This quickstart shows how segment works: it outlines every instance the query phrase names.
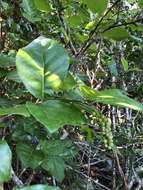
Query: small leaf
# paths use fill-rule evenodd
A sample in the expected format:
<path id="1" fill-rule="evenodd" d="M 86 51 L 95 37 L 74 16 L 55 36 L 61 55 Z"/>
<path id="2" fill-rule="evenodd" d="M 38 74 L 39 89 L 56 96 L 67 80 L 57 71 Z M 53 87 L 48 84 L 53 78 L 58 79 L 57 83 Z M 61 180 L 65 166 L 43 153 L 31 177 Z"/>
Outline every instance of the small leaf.
<path id="1" fill-rule="evenodd" d="M 34 2 L 36 6 L 37 9 L 44 12 L 49 12 L 50 11 L 50 7 L 49 2 L 48 0 L 34 0 Z"/>
<path id="2" fill-rule="evenodd" d="M 67 72 L 69 65 L 69 57 L 65 49 L 54 40 L 48 39 L 44 37 L 39 37 L 27 46 L 19 50 L 17 54 L 16 60 L 17 70 L 20 77 L 26 87 L 30 93 L 34 95 L 37 98 L 43 99 L 45 91 L 51 89 L 59 89 L 62 81 L 63 81 L 67 74 Z"/>
<path id="3" fill-rule="evenodd" d="M 29 111 L 35 118 L 38 121 L 46 127 L 51 133 L 57 131 L 59 128 L 69 124 L 70 125 L 79 126 L 85 123 L 85 119 L 83 114 L 72 104 L 64 102 L 65 101 L 55 100 L 48 100 L 48 101 L 40 105 L 36 105 L 30 102 L 27 103 L 27 107 Z"/>
<path id="4" fill-rule="evenodd" d="M 7 182 L 11 179 L 11 164 L 12 154 L 10 149 L 8 145 L 5 141 L 0 140 L 0 183 Z"/>
<path id="5" fill-rule="evenodd" d="M 40 163 L 41 165 L 43 159 L 43 155 L 41 151 L 36 150 L 36 147 L 33 145 L 26 144 L 22 143 L 18 143 L 16 147 L 16 151 L 20 160 L 22 163 L 23 168 L 30 168 L 34 169 L 39 166 L 40 166 Z"/>
<path id="6" fill-rule="evenodd" d="M 21 115 L 26 117 L 30 117 L 30 115 L 25 105 L 16 105 L 18 106 L 4 108 L 0 108 L 0 116 L 9 115 Z"/>
<path id="7" fill-rule="evenodd" d="M 126 59 L 124 58 L 122 58 L 121 61 L 122 64 L 125 72 L 129 71 L 128 70 L 128 63 Z"/>
<path id="8" fill-rule="evenodd" d="M 12 67 L 15 66 L 15 58 L 12 56 L 11 56 L 4 54 L 1 53 L 0 56 L 0 68 Z"/>
<path id="9" fill-rule="evenodd" d="M 57 187 L 52 187 L 47 185 L 43 185 L 38 184 L 38 185 L 27 186 L 27 187 L 15 188 L 12 190 L 61 190 Z"/>
<path id="10" fill-rule="evenodd" d="M 118 41 L 119 41 L 126 39 L 131 37 L 130 36 L 126 29 L 123 27 L 115 27 L 117 28 L 113 28 L 103 33 L 103 35 L 104 37 Z"/>
<path id="11" fill-rule="evenodd" d="M 73 74 L 68 73 L 67 77 L 65 79 L 62 83 L 60 88 L 63 90 L 68 91 L 73 89 L 77 83 L 76 82 L 73 76 L 71 75 Z"/>
<path id="12" fill-rule="evenodd" d="M 102 14 L 107 8 L 108 4 L 108 0 L 91 0 L 93 1 L 89 0 L 83 0 L 84 3 L 87 4 L 88 8 L 92 11 L 96 13 Z"/>
<path id="13" fill-rule="evenodd" d="M 124 107 L 128 107 L 135 110 L 142 111 L 143 111 L 143 105 L 135 100 L 134 100 L 123 94 L 120 90 L 116 89 L 111 89 L 100 91 L 94 90 L 86 86 L 81 86 L 80 89 L 81 92 L 84 97 L 88 100 L 89 100 L 105 104 L 109 104 L 111 105 Z"/>
<path id="14" fill-rule="evenodd" d="M 58 181 L 62 182 L 62 180 L 63 180 L 65 176 L 64 172 L 65 168 L 65 163 L 63 159 L 59 157 L 49 157 L 48 159 L 43 161 L 42 165 L 43 169 L 44 169 L 50 172 L 52 176 L 54 176 Z"/>

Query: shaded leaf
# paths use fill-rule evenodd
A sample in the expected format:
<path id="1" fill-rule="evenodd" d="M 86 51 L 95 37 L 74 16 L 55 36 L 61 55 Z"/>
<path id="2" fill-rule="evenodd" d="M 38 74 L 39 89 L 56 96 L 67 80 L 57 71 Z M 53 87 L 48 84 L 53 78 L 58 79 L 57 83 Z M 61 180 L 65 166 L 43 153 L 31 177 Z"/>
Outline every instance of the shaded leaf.
<path id="1" fill-rule="evenodd" d="M 116 105 L 114 106 L 128 107 L 135 110 L 142 111 L 143 111 L 143 105 L 135 100 L 134 100 L 123 94 L 120 90 L 116 89 L 111 89 L 100 91 L 94 90 L 86 86 L 81 86 L 80 89 L 81 92 L 84 97 L 88 100 L 89 100 L 105 104 Z"/>
<path id="2" fill-rule="evenodd" d="M 6 182 L 10 180 L 11 176 L 11 164 L 12 154 L 10 149 L 8 145 L 5 141 L 0 140 L 0 183 Z"/>
<path id="3" fill-rule="evenodd" d="M 72 104 L 64 102 L 65 101 L 55 100 L 50 100 L 40 105 L 36 105 L 30 102 L 27 103 L 27 107 L 30 113 L 34 116 L 36 120 L 43 124 L 51 133 L 56 131 L 61 127 L 65 125 L 72 125 L 76 126 L 81 125 L 85 123 L 85 119 L 83 114 Z"/>
<path id="4" fill-rule="evenodd" d="M 16 62 L 18 73 L 21 79 L 25 85 L 26 87 L 30 92 L 32 94 L 36 97 L 42 99 L 44 98 L 44 92 L 48 89 L 58 89 L 60 86 L 62 81 L 66 76 L 69 65 L 69 58 L 67 53 L 65 49 L 54 40 L 48 39 L 44 37 L 39 37 L 27 46 L 19 50 L 16 58 Z"/>
<path id="5" fill-rule="evenodd" d="M 59 157 L 49 157 L 48 159 L 43 161 L 42 165 L 43 169 L 44 169 L 50 172 L 50 174 L 56 178 L 57 180 L 61 182 L 64 178 L 65 176 L 64 172 L 65 168 L 65 163 L 63 159 Z"/>
<path id="6" fill-rule="evenodd" d="M 40 21 L 41 19 L 38 14 L 36 7 L 33 0 L 22 0 L 22 6 L 24 13 L 23 11 L 23 16 L 29 21 L 33 23 L 37 21 Z"/>
<path id="7" fill-rule="evenodd" d="M 111 39 L 118 41 L 119 41 L 126 39 L 131 37 L 130 36 L 126 29 L 123 27 L 115 27 L 117 28 L 113 28 L 103 33 L 103 36 L 108 38 Z"/>
<path id="8" fill-rule="evenodd" d="M 43 155 L 41 151 L 35 149 L 37 148 L 33 145 L 26 144 L 22 143 L 18 143 L 16 147 L 16 151 L 19 158 L 22 163 L 23 168 L 30 168 L 34 169 L 39 166 L 40 166 L 40 163 L 41 165 L 43 159 Z"/>
<path id="9" fill-rule="evenodd" d="M 0 68 L 12 67 L 15 66 L 15 58 L 12 56 L 11 56 L 4 54 L 1 53 L 0 56 Z"/>
<path id="10" fill-rule="evenodd" d="M 6 77 L 7 77 L 8 80 L 11 80 L 15 82 L 20 83 L 22 82 L 19 76 L 16 71 L 12 71 L 8 73 Z"/>

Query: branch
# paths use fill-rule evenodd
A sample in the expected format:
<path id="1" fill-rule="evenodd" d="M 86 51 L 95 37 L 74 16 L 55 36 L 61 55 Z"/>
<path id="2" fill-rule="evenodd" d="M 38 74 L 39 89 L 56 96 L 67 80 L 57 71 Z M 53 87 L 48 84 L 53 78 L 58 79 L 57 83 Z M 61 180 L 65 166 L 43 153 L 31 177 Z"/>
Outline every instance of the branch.
<path id="1" fill-rule="evenodd" d="M 115 2 L 106 12 L 101 18 L 93 30 L 91 30 L 91 31 L 88 38 L 83 45 L 79 51 L 76 55 L 77 58 L 83 57 L 82 56 L 88 48 L 89 48 L 93 41 L 93 37 L 98 28 L 104 19 L 110 12 L 113 8 L 113 7 L 117 5 L 121 0 L 119 0 L 115 1 Z"/>
<path id="2" fill-rule="evenodd" d="M 102 33 L 103 33 L 109 30 L 117 27 L 124 26 L 133 25 L 131 24 L 136 25 L 137 22 L 143 22 L 143 18 L 138 19 L 133 21 L 128 22 L 124 22 L 120 24 L 112 25 L 105 29 Z"/>

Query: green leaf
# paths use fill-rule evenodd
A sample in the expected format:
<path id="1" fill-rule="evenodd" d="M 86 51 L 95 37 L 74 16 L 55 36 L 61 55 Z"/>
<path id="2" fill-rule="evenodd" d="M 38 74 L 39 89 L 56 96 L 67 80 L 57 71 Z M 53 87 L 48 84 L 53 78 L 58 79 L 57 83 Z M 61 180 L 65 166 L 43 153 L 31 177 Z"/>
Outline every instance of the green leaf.
<path id="1" fill-rule="evenodd" d="M 7 115 L 21 115 L 27 117 L 31 116 L 30 115 L 25 105 L 16 105 L 18 106 L 4 108 L 0 108 L 0 116 Z"/>
<path id="2" fill-rule="evenodd" d="M 131 37 L 130 36 L 126 29 L 123 27 L 115 27 L 117 28 L 113 28 L 103 33 L 103 35 L 104 37 L 118 41 L 119 41 L 126 39 Z"/>
<path id="3" fill-rule="evenodd" d="M 143 8 L 143 0 L 138 0 L 138 4 L 140 8 Z"/>
<path id="4" fill-rule="evenodd" d="M 65 176 L 64 172 L 65 168 L 65 163 L 63 159 L 59 157 L 49 157 L 48 159 L 43 161 L 42 165 L 43 169 L 44 169 L 50 172 L 51 175 L 55 177 L 58 181 L 62 182 L 62 180 L 63 180 Z"/>
<path id="5" fill-rule="evenodd" d="M 72 125 L 76 126 L 79 125 L 79 126 L 84 124 L 85 123 L 85 119 L 84 116 L 73 104 L 58 100 L 48 100 L 48 101 L 40 105 L 36 105 L 30 102 L 27 103 L 27 107 L 30 113 L 34 116 L 36 120 L 43 124 L 51 133 L 56 131 L 61 127 L 65 125 Z"/>
<path id="6" fill-rule="evenodd" d="M 124 58 L 122 58 L 121 61 L 122 64 L 125 72 L 129 71 L 128 70 L 128 61 Z"/>
<path id="7" fill-rule="evenodd" d="M 109 89 L 101 91 L 94 90 L 86 86 L 81 86 L 80 89 L 81 92 L 84 97 L 88 100 L 89 100 L 105 104 L 109 104 L 115 106 L 128 107 L 135 110 L 142 111 L 143 111 L 143 105 L 135 100 L 134 100 L 123 94 L 120 90 L 116 89 Z"/>
<path id="8" fill-rule="evenodd" d="M 38 11 L 35 5 L 33 0 L 22 0 L 22 4 L 21 5 L 23 9 L 24 13 L 23 11 L 23 16 L 29 21 L 33 23 L 41 20 L 40 15 L 39 16 Z"/>
<path id="9" fill-rule="evenodd" d="M 44 92 L 49 89 L 58 89 L 60 86 L 62 81 L 66 76 L 69 65 L 69 57 L 65 49 L 54 40 L 48 39 L 44 37 L 39 37 L 27 46 L 19 50 L 16 59 L 17 70 L 20 77 L 26 87 L 30 92 L 32 94 L 36 97 L 42 99 L 44 98 Z"/>
<path id="10" fill-rule="evenodd" d="M 55 157 L 60 157 L 66 160 L 67 159 L 72 158 L 75 154 L 76 153 L 75 148 L 73 145 L 73 143 L 69 140 L 51 140 L 47 141 L 41 142 L 41 148 L 44 153 L 45 154 L 52 157 L 52 156 Z"/>
<path id="11" fill-rule="evenodd" d="M 108 0 L 91 0 L 93 1 L 89 0 L 83 0 L 84 3 L 87 4 L 88 8 L 92 11 L 96 13 L 102 14 L 107 8 L 108 4 Z"/>
<path id="12" fill-rule="evenodd" d="M 50 11 L 50 7 L 49 2 L 48 0 L 34 0 L 34 2 L 36 6 L 37 9 L 44 12 L 49 12 Z"/>
<path id="13" fill-rule="evenodd" d="M 63 90 L 68 91 L 73 89 L 77 83 L 76 82 L 72 74 L 68 73 L 66 78 L 65 79 L 62 83 L 60 88 Z"/>
<path id="14" fill-rule="evenodd" d="M 0 68 L 12 67 L 15 66 L 15 58 L 12 56 L 11 56 L 4 54 L 1 53 L 0 56 Z"/>
<path id="15" fill-rule="evenodd" d="M 16 188 L 12 189 L 15 190 L 61 190 L 57 187 L 52 187 L 47 185 L 43 185 L 37 184 L 39 185 L 34 185 L 26 187 Z"/>
<path id="16" fill-rule="evenodd" d="M 22 164 L 22 167 L 25 168 L 30 168 L 35 169 L 36 167 L 40 166 L 40 163 L 41 165 L 43 159 L 43 155 L 41 151 L 35 149 L 37 148 L 33 145 L 26 144 L 22 143 L 18 143 L 16 147 L 16 151 L 19 158 Z"/>
<path id="17" fill-rule="evenodd" d="M 8 73 L 6 77 L 7 77 L 8 80 L 11 80 L 15 82 L 20 83 L 22 82 L 18 74 L 17 75 L 17 71 L 12 71 Z"/>
<path id="18" fill-rule="evenodd" d="M 8 145 L 5 141 L 0 140 L 0 183 L 7 182 L 11 179 L 11 164 L 12 154 L 10 149 Z"/>
<path id="19" fill-rule="evenodd" d="M 50 140 L 49 142 L 45 141 L 41 143 L 41 148 L 45 154 L 46 155 L 47 155 L 45 159 L 42 163 L 42 168 L 50 172 L 52 176 L 54 176 L 57 180 L 61 182 L 64 178 L 65 177 L 64 173 L 65 165 L 65 160 L 73 158 L 76 152 L 75 148 L 72 143 L 71 141 L 67 140 Z"/>

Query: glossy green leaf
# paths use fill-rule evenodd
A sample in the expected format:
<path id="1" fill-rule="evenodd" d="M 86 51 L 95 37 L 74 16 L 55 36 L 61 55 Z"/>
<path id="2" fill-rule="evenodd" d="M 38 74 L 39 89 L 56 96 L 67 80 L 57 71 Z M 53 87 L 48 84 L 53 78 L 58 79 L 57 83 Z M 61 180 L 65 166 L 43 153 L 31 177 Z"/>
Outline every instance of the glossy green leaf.
<path id="1" fill-rule="evenodd" d="M 101 91 L 94 90 L 86 86 L 81 86 L 80 89 L 81 92 L 84 97 L 88 100 L 89 100 L 105 104 L 109 104 L 111 105 L 124 107 L 128 107 L 135 110 L 142 111 L 143 111 L 143 105 L 135 100 L 134 100 L 123 94 L 120 90 L 116 89 L 109 89 Z"/>
<path id="2" fill-rule="evenodd" d="M 45 12 L 49 12 L 50 11 L 50 7 L 49 2 L 48 0 L 34 0 L 34 2 L 38 10 Z"/>
<path id="3" fill-rule="evenodd" d="M 61 190 L 57 187 L 52 187 L 47 185 L 43 185 L 38 184 L 38 185 L 27 186 L 27 187 L 15 188 L 12 190 Z"/>
<path id="4" fill-rule="evenodd" d="M 130 38 L 130 36 L 127 30 L 123 27 L 115 27 L 117 28 L 113 28 L 103 33 L 103 35 L 104 37 L 118 41 L 124 40 L 128 38 Z"/>
<path id="5" fill-rule="evenodd" d="M 36 167 L 40 166 L 40 163 L 41 165 L 43 159 L 43 155 L 41 151 L 36 150 L 36 147 L 33 145 L 26 144 L 22 143 L 18 143 L 16 147 L 16 151 L 19 158 L 22 164 L 22 167 L 25 168 L 31 168 L 35 169 Z"/>
<path id="6" fill-rule="evenodd" d="M 58 89 L 66 76 L 69 65 L 69 57 L 65 49 L 54 40 L 48 39 L 44 37 L 39 37 L 27 46 L 19 50 L 16 58 L 16 62 L 18 73 L 21 79 L 25 85 L 26 87 L 30 92 L 32 94 L 36 97 L 42 99 L 44 98 L 44 94 L 46 90 L 51 89 Z"/>
<path id="7" fill-rule="evenodd" d="M 31 116 L 30 115 L 25 105 L 19 105 L 12 107 L 0 108 L 0 116 L 9 115 L 21 115 L 27 117 Z"/>
<path id="8" fill-rule="evenodd" d="M 0 140 L 0 183 L 6 182 L 10 180 L 11 176 L 11 164 L 12 154 L 10 149 L 8 145 L 5 141 Z"/>
<path id="9" fill-rule="evenodd" d="M 58 100 L 50 100 L 40 105 L 36 105 L 30 102 L 27 103 L 27 107 L 30 113 L 34 116 L 36 120 L 43 124 L 51 133 L 56 131 L 61 127 L 65 125 L 70 125 L 79 126 L 84 124 L 85 123 L 85 119 L 84 116 L 73 104 Z"/>
<path id="10" fill-rule="evenodd" d="M 124 58 L 122 58 L 121 61 L 122 64 L 125 72 L 129 71 L 128 70 L 128 66 L 129 68 L 128 63 L 128 61 Z"/>
<path id="11" fill-rule="evenodd" d="M 87 4 L 88 8 L 92 11 L 96 13 L 99 13 L 100 14 L 104 12 L 107 8 L 108 4 L 108 0 L 83 0 L 84 3 Z"/>

